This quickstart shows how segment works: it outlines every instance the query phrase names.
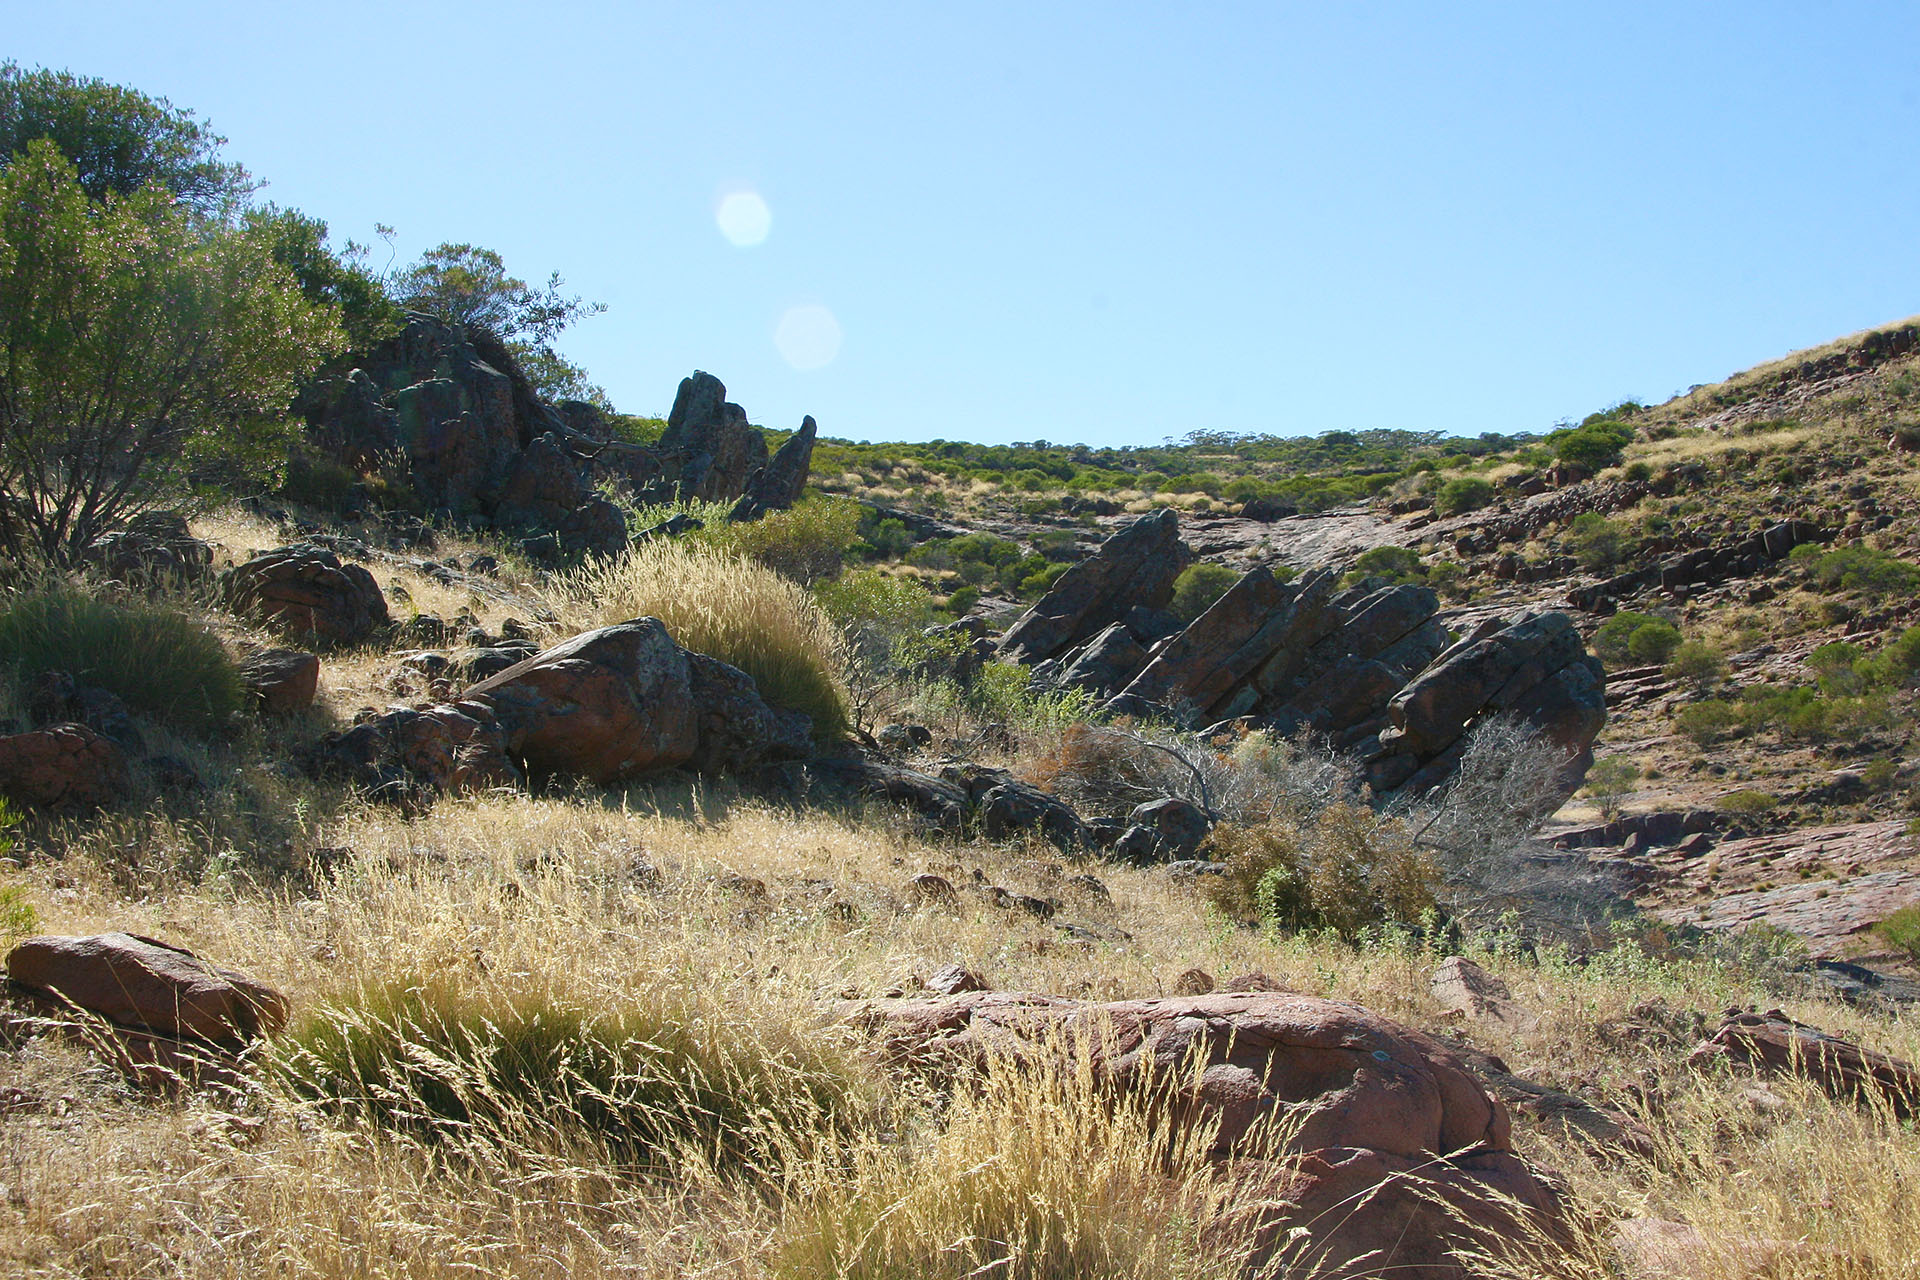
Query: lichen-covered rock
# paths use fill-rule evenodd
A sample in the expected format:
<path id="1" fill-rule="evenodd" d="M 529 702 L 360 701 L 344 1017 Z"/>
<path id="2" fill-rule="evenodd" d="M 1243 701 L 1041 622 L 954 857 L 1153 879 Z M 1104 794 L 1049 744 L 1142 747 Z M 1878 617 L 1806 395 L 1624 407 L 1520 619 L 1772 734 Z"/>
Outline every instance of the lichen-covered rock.
<path id="1" fill-rule="evenodd" d="M 789 509 L 799 500 L 810 473 L 812 455 L 817 436 L 817 425 L 811 416 L 805 416 L 800 429 L 786 440 L 767 465 L 749 477 L 745 491 L 729 513 L 729 519 L 735 521 L 754 521 L 770 511 Z"/>
<path id="2" fill-rule="evenodd" d="M 317 693 L 320 662 L 316 655 L 298 650 L 277 648 L 260 651 L 246 658 L 240 665 L 240 673 L 244 686 L 263 711 L 276 715 L 292 715 L 309 709 Z"/>
<path id="3" fill-rule="evenodd" d="M 726 388 L 717 377 L 698 371 L 681 382 L 668 418 L 668 426 L 657 445 L 665 478 L 677 485 L 683 497 L 717 502 L 742 495 L 749 477 L 768 462 L 764 434 L 750 424 L 742 407 L 726 401 Z"/>

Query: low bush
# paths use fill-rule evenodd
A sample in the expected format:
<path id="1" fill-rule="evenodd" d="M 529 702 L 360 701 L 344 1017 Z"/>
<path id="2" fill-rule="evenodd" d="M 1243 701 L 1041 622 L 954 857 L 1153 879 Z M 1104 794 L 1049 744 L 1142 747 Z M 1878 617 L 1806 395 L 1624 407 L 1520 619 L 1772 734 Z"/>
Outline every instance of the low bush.
<path id="1" fill-rule="evenodd" d="M 1237 582 L 1240 575 L 1223 564 L 1201 561 L 1190 566 L 1180 574 L 1175 583 L 1174 593 L 1168 607 L 1182 622 L 1191 622 L 1202 614 Z"/>
<path id="2" fill-rule="evenodd" d="M 1707 699 L 1681 708 L 1673 717 L 1674 729 L 1699 746 L 1707 746 L 1733 734 L 1741 728 L 1742 720 L 1738 706 L 1725 700 Z"/>
<path id="3" fill-rule="evenodd" d="M 848 499 L 822 495 L 810 497 L 788 510 L 771 512 L 752 522 L 711 521 L 693 536 L 695 540 L 714 549 L 753 560 L 805 586 L 837 575 L 858 536 L 863 507 Z"/>
<path id="4" fill-rule="evenodd" d="M 1909 960 L 1920 962 L 1920 903 L 1901 908 L 1874 926 L 1874 930 L 1886 943 L 1907 956 Z"/>
<path id="5" fill-rule="evenodd" d="M 624 1162 L 665 1169 L 691 1157 L 713 1165 L 746 1160 L 806 1131 L 831 1132 L 858 1111 L 859 1078 L 842 1063 L 798 1041 L 776 1042 L 767 1033 L 690 1010 L 629 1001 L 616 1010 L 586 1009 L 540 990 L 466 989 L 445 979 L 368 990 L 351 1005 L 318 1008 L 277 1043 L 276 1071 L 293 1093 L 333 1112 L 357 1116 L 434 1141 L 558 1153 L 583 1140 L 602 1143 Z"/>
<path id="6" fill-rule="evenodd" d="M 642 617 L 657 617 L 682 647 L 720 659 L 748 673 L 767 702 L 809 715 L 817 737 L 829 741 L 845 734 L 850 718 L 840 672 L 841 636 L 833 622 L 801 585 L 754 560 L 691 543 L 655 540 L 635 546 L 618 557 L 593 561 L 555 579 L 556 610 L 586 628 Z"/>
<path id="7" fill-rule="evenodd" d="M 1463 476 L 1446 481 L 1440 488 L 1435 498 L 1434 505 L 1436 513 L 1442 516 L 1451 516 L 1483 508 L 1493 502 L 1495 494 L 1493 486 L 1485 480 L 1475 476 Z"/>
<path id="8" fill-rule="evenodd" d="M 1738 816 L 1755 816 L 1770 812 L 1778 807 L 1779 800 L 1771 794 L 1753 789 L 1743 789 L 1720 797 L 1715 803 L 1715 808 L 1722 813 Z"/>
<path id="9" fill-rule="evenodd" d="M 1663 620 L 1656 620 L 1636 627 L 1627 639 L 1627 652 L 1635 662 L 1647 665 L 1665 664 L 1681 645 L 1681 633 L 1675 626 Z"/>
<path id="10" fill-rule="evenodd" d="M 1909 593 L 1920 587 L 1920 566 L 1862 543 L 1825 550 L 1814 544 L 1803 544 L 1793 549 L 1790 559 L 1807 566 L 1812 583 L 1823 590 L 1862 591 L 1881 593 Z"/>
<path id="11" fill-rule="evenodd" d="M 1664 670 L 1669 678 L 1689 684 L 1697 690 L 1707 690 L 1726 676 L 1727 665 L 1724 657 L 1718 648 L 1706 642 L 1694 640 L 1681 643 L 1673 652 Z"/>
<path id="12" fill-rule="evenodd" d="M 1365 586 L 1371 589 L 1405 583 L 1425 583 L 1427 575 L 1418 552 L 1409 548 L 1388 545 L 1370 548 L 1356 559 L 1353 567 L 1342 579 L 1343 587 Z"/>
<path id="13" fill-rule="evenodd" d="M 1327 930 L 1350 942 L 1358 942 L 1367 931 L 1387 926 L 1411 929 L 1425 927 L 1436 915 L 1440 873 L 1432 858 L 1416 846 L 1405 823 L 1357 804 L 1335 803 L 1300 823 L 1278 820 L 1256 825 L 1222 824 L 1214 828 L 1205 847 L 1206 855 L 1227 865 L 1227 873 L 1208 882 L 1215 905 L 1233 918 L 1253 917 L 1285 932 Z"/>
<path id="14" fill-rule="evenodd" d="M 1593 648 L 1609 667 L 1624 666 L 1631 662 L 1648 664 L 1664 662 L 1677 649 L 1681 639 L 1678 629 L 1665 619 L 1650 614 L 1622 611 L 1608 618 L 1594 633 Z M 1637 651 L 1634 639 L 1642 635 Z"/>
<path id="15" fill-rule="evenodd" d="M 236 665 L 219 640 L 189 615 L 163 602 L 143 599 L 109 599 L 66 585 L 53 585 L 18 594 L 0 604 L 0 662 L 25 679 L 50 671 L 65 671 L 81 682 L 110 690 L 136 712 L 200 732 L 210 731 L 244 706 L 244 691 Z"/>

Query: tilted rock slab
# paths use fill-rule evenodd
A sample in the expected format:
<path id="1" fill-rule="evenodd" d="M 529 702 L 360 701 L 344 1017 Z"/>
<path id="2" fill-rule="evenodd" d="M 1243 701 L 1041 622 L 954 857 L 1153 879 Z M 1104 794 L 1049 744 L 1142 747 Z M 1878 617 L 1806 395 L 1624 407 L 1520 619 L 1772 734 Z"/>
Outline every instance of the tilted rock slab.
<path id="1" fill-rule="evenodd" d="M 883 1056 L 896 1067 L 940 1073 L 1026 1062 L 1084 1045 L 1101 1077 L 1112 1083 L 1169 1090 L 1168 1124 L 1218 1124 L 1210 1155 L 1243 1175 L 1283 1181 L 1268 1239 L 1297 1263 L 1319 1261 L 1324 1277 L 1389 1274 L 1416 1280 L 1459 1280 L 1465 1273 L 1452 1254 L 1466 1235 L 1443 1204 L 1478 1230 L 1518 1241 L 1522 1229 L 1515 1212 L 1552 1238 L 1567 1221 L 1556 1194 L 1513 1152 L 1508 1115 L 1456 1055 L 1439 1041 L 1350 1003 L 1261 991 L 1092 1004 L 1031 993 L 986 991 L 935 999 L 874 1000 L 842 1008 L 842 1017 L 877 1034 Z"/>
<path id="2" fill-rule="evenodd" d="M 1159 608 L 1171 600 L 1176 579 L 1193 559 L 1181 537 L 1178 515 L 1171 508 L 1140 517 L 1105 542 L 1094 554 L 1066 571 L 1041 600 L 1014 622 L 1001 641 L 1001 652 L 1013 660 L 1032 663 L 1055 656 L 1124 618 L 1133 607 Z"/>

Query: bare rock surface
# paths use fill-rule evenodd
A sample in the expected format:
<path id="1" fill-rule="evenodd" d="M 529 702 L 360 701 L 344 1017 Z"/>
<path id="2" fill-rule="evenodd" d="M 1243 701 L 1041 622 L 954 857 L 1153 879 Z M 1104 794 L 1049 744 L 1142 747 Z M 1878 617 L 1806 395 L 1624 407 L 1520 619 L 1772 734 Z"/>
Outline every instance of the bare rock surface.
<path id="1" fill-rule="evenodd" d="M 1688 1060 L 1698 1068 L 1721 1063 L 1767 1075 L 1802 1076 L 1837 1099 L 1889 1106 L 1897 1117 L 1909 1117 L 1920 1111 L 1920 1071 L 1913 1064 L 1881 1054 L 1797 1021 L 1777 1009 L 1766 1012 L 1733 1012 L 1708 1040 L 1695 1049 Z"/>
<path id="2" fill-rule="evenodd" d="M 370 573 L 361 565 L 345 563 L 332 551 L 310 544 L 298 543 L 257 553 L 222 576 L 223 589 L 235 607 L 291 636 L 309 638 L 317 643 L 344 646 L 365 642 L 391 621 L 386 599 Z"/>
<path id="3" fill-rule="evenodd" d="M 87 936 L 41 936 L 22 941 L 6 957 L 10 980 L 101 1016 L 121 1026 L 234 1047 L 279 1030 L 285 1024 L 289 1007 L 285 997 L 264 983 L 197 958 L 190 952 L 147 937 L 118 932 Z"/>
<path id="4" fill-rule="evenodd" d="M 293 649 L 268 649 L 251 655 L 240 663 L 240 674 L 247 691 L 266 712 L 277 715 L 296 714 L 311 707 L 317 693 L 320 662 L 316 655 Z"/>
<path id="5" fill-rule="evenodd" d="M 1158 608 L 1171 599 L 1175 580 L 1191 561 L 1191 553 L 1180 537 L 1180 521 L 1172 510 L 1164 510 L 1141 517 L 1105 541 L 1099 550 L 1064 573 L 1041 600 L 1015 621 L 1001 641 L 1002 651 L 1011 658 L 1030 663 L 1050 658 L 1119 621 L 1135 606 Z"/>
<path id="6" fill-rule="evenodd" d="M 1296 1245 L 1318 1260 L 1327 1276 L 1390 1274 L 1424 1280 L 1454 1280 L 1465 1273 L 1451 1253 L 1463 1236 L 1440 1206 L 1446 1204 L 1482 1231 L 1512 1236 L 1517 1211 L 1552 1233 L 1564 1222 L 1557 1197 L 1512 1150 L 1507 1113 L 1455 1054 L 1439 1042 L 1349 1003 L 1256 991 L 1094 1004 L 1029 993 L 972 992 L 941 999 L 871 1001 L 844 1010 L 846 1018 L 875 1032 L 887 1060 L 904 1067 L 941 1070 L 1057 1053 L 1080 1036 L 1103 1076 L 1119 1084 L 1163 1088 L 1169 1081 L 1195 1080 L 1171 1093 L 1172 1124 L 1218 1123 L 1212 1154 L 1250 1177 L 1262 1166 L 1288 1182 L 1273 1223 L 1276 1242 L 1294 1225 L 1313 1224 Z M 1274 1116 L 1286 1116 L 1284 1141 L 1275 1141 Z"/>

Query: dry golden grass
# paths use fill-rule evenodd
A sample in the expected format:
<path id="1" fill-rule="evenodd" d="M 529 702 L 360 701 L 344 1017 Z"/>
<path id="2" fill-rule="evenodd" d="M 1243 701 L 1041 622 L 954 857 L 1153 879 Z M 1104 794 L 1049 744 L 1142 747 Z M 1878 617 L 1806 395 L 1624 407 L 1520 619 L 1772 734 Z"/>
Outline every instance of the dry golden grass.
<path id="1" fill-rule="evenodd" d="M 1230 1246 L 1198 1225 L 1235 1221 L 1233 1193 L 1177 1161 L 1173 1177 L 1142 1170 L 1148 1131 L 1078 1104 L 1072 1071 L 943 1111 L 865 1071 L 824 1013 L 840 998 L 904 990 L 947 961 L 982 969 L 997 985 L 1100 998 L 1157 996 L 1190 966 L 1223 976 L 1259 969 L 1290 990 L 1354 1000 L 1417 1026 L 1448 1025 L 1426 986 L 1435 957 L 1409 944 L 1349 947 L 1240 929 L 1211 916 L 1200 896 L 1156 871 L 1099 866 L 1111 900 L 1085 895 L 1061 879 L 1072 868 L 1018 849 L 927 843 L 886 814 L 876 821 L 766 809 L 715 792 L 457 800 L 416 821 L 297 789 L 255 803 L 304 816 L 288 839 L 354 850 L 332 884 L 257 878 L 245 828 L 148 815 L 32 827 L 11 883 L 23 885 L 49 932 L 125 928 L 166 938 L 269 980 L 294 995 L 297 1024 L 396 984 L 451 988 L 502 1001 L 538 989 L 609 1014 L 669 1002 L 716 1040 L 791 1045 L 842 1063 L 852 1087 L 879 1095 L 889 1123 L 826 1148 L 800 1133 L 754 1176 L 688 1155 L 669 1171 L 638 1172 L 596 1139 L 458 1145 L 372 1129 L 269 1084 L 247 1099 L 145 1100 L 67 1047 L 39 1041 L 0 1055 L 0 1084 L 32 1100 L 0 1122 L 0 1261 L 20 1275 L 361 1276 L 963 1275 L 986 1261 L 984 1240 L 1018 1236 L 1026 1275 L 1217 1275 Z M 1780 1083 L 1768 1087 L 1778 1106 L 1738 1079 L 1691 1075 L 1680 1062 L 1706 1015 L 1726 1004 L 1783 1001 L 1736 971 L 1656 962 L 1629 947 L 1582 965 L 1484 957 L 1541 1020 L 1534 1028 L 1455 1027 L 1531 1076 L 1618 1102 L 1641 1096 L 1663 1152 L 1655 1162 L 1602 1162 L 1543 1134 L 1523 1133 L 1523 1149 L 1565 1169 L 1601 1240 L 1616 1216 L 1650 1215 L 1692 1222 L 1714 1256 L 1735 1259 L 1749 1236 L 1807 1241 L 1813 1258 L 1843 1247 L 1859 1267 L 1779 1273 L 1902 1276 L 1920 1251 L 1920 1220 L 1898 1189 L 1920 1175 L 1920 1140 L 1907 1128 Z M 906 881 L 928 869 L 966 886 L 977 868 L 988 881 L 1052 897 L 1103 940 L 1074 944 L 1049 925 L 963 893 L 956 912 L 912 905 Z M 1892 1053 L 1920 1056 L 1912 1028 L 1839 1005 L 1785 1001 L 1793 1014 Z M 896 1227 L 856 1238 L 847 1231 L 882 1219 Z M 1717 1261 L 1696 1275 L 1741 1274 Z"/>

